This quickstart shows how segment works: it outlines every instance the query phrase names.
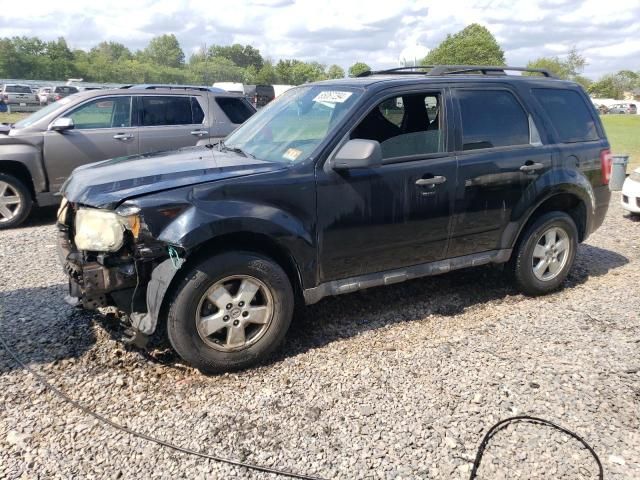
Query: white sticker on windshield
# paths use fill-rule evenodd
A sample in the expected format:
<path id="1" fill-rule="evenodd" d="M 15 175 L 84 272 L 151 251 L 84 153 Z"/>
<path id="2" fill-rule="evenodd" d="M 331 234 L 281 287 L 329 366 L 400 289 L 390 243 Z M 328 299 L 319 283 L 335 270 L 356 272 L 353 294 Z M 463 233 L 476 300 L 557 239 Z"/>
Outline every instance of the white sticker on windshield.
<path id="1" fill-rule="evenodd" d="M 352 94 L 352 92 L 340 91 L 322 91 L 312 100 L 315 102 L 342 103 L 344 103 Z"/>
<path id="2" fill-rule="evenodd" d="M 294 148 L 290 148 L 283 154 L 283 158 L 288 159 L 286 160 L 294 161 L 299 157 L 302 152 L 303 151 Z"/>

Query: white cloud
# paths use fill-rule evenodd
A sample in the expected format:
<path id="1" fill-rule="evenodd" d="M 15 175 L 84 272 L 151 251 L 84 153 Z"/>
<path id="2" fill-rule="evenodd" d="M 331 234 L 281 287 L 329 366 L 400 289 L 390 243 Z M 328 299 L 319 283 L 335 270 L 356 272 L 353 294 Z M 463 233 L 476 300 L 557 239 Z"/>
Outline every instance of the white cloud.
<path id="1" fill-rule="evenodd" d="M 153 36 L 164 33 L 176 33 L 187 55 L 203 44 L 226 43 L 249 43 L 260 49 L 263 55 L 274 59 L 294 57 L 347 67 L 356 61 L 364 61 L 375 68 L 396 66 L 401 58 L 434 48 L 449 33 L 454 33 L 470 23 L 476 22 L 485 25 L 496 37 L 505 50 L 508 63 L 520 66 L 541 55 L 563 55 L 574 45 L 587 57 L 589 64 L 585 73 L 593 77 L 622 67 L 640 71 L 640 2 L 636 0 L 608 0 L 605 5 L 601 0 L 422 0 L 371 0 L 366 3 L 350 0 L 221 0 L 214 2 L 207 0 L 106 0 L 89 3 L 78 0 L 59 2 L 36 0 L 29 2 L 29 11 L 38 12 L 38 16 L 26 16 L 23 9 L 4 9 L 0 24 L 0 36 L 27 35 L 49 39 L 64 36 L 72 47 L 87 49 L 103 40 L 119 41 L 134 49 L 143 47 Z"/>

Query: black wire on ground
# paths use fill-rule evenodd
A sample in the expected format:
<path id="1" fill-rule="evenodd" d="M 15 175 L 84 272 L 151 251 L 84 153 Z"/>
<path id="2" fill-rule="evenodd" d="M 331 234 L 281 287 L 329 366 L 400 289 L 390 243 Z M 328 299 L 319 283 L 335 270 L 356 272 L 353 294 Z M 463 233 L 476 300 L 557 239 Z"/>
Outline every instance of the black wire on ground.
<path id="1" fill-rule="evenodd" d="M 234 460 L 206 453 L 175 445 L 166 441 L 133 430 L 117 423 L 95 412 L 81 404 L 72 398 L 52 384 L 42 375 L 23 362 L 12 350 L 5 341 L 3 336 L 0 334 L 0 342 L 5 350 L 14 361 L 19 366 L 30 373 L 42 384 L 58 397 L 101 422 L 121 431 L 134 436 L 157 444 L 180 452 L 231 465 L 244 468 L 250 470 L 273 474 L 285 477 L 307 480 L 326 480 L 322 478 L 253 464 Z"/>
<path id="2" fill-rule="evenodd" d="M 470 480 L 475 480 L 485 450 L 492 437 L 499 431 L 507 427 L 509 423 L 524 422 L 542 425 L 551 427 L 577 440 L 588 450 L 595 460 L 599 469 L 599 480 L 603 480 L 604 476 L 603 468 L 600 460 L 598 456 L 591 446 L 582 438 L 569 430 L 544 419 L 523 415 L 508 418 L 496 423 L 485 435 L 478 449 L 471 473 Z"/>
<path id="3" fill-rule="evenodd" d="M 183 453 L 250 470 L 273 474 L 285 477 L 306 480 L 327 480 L 321 477 L 311 476 L 234 460 L 182 447 L 146 434 L 138 432 L 112 421 L 88 408 L 72 398 L 52 384 L 42 375 L 23 362 L 13 351 L 6 342 L 4 338 L 0 333 L 0 344 L 18 366 L 30 373 L 42 384 L 58 397 L 86 414 L 111 427 L 131 435 Z M 485 450 L 492 437 L 499 431 L 507 427 L 509 423 L 520 422 L 526 422 L 548 426 L 558 430 L 581 442 L 594 458 L 599 468 L 599 480 L 604 480 L 603 468 L 599 458 L 593 449 L 586 441 L 576 434 L 549 421 L 535 417 L 522 415 L 508 418 L 495 424 L 485 435 L 478 449 L 469 480 L 475 480 Z"/>

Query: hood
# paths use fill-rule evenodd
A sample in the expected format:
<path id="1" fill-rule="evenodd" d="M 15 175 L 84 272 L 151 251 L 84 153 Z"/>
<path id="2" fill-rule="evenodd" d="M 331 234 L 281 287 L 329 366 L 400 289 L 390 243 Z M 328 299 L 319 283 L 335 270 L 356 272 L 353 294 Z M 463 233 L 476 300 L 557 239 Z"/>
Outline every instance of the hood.
<path id="1" fill-rule="evenodd" d="M 217 148 L 197 147 L 188 147 L 181 150 L 117 158 L 87 165 L 75 169 L 62 188 L 62 192 L 70 202 L 102 208 L 110 208 L 129 198 L 159 191 L 241 176 L 280 170 L 286 168 L 283 164 L 268 162 L 248 157 L 229 151 L 219 152 Z"/>

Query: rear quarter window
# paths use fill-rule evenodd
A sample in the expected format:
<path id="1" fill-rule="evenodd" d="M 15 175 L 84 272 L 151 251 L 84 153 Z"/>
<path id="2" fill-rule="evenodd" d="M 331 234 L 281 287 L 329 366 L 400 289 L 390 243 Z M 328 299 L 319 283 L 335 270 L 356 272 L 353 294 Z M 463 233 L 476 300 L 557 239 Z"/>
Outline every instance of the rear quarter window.
<path id="1" fill-rule="evenodd" d="M 255 113 L 253 109 L 249 106 L 245 100 L 241 98 L 229 97 L 217 97 L 216 102 L 232 123 L 237 124 L 243 123 Z"/>
<path id="2" fill-rule="evenodd" d="M 577 91 L 565 89 L 540 89 L 532 89 L 533 94 L 548 116 L 558 136 L 558 141 L 562 143 L 572 143 L 598 140 L 599 138 L 595 122 L 590 110 L 585 103 L 585 99 Z"/>

